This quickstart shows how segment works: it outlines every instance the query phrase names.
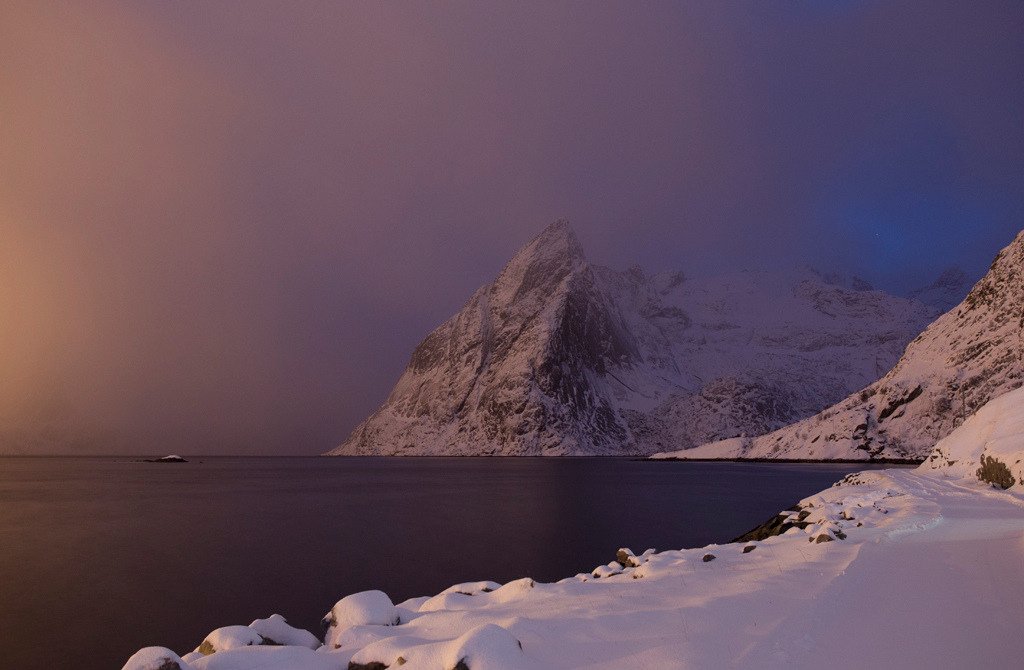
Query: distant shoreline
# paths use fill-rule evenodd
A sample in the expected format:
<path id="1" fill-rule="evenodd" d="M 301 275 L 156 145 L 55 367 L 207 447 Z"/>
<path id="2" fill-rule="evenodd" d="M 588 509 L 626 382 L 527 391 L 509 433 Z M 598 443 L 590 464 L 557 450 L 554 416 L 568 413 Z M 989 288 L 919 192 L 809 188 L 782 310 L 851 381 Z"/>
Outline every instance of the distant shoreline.
<path id="1" fill-rule="evenodd" d="M 656 461 L 671 461 L 678 462 L 682 461 L 699 462 L 777 463 L 796 464 L 802 463 L 815 464 L 854 464 L 877 465 L 901 465 L 916 466 L 922 464 L 925 459 L 875 459 L 869 460 L 847 459 L 814 459 L 750 458 L 682 458 L 674 457 L 662 458 L 642 457 L 637 460 Z"/>

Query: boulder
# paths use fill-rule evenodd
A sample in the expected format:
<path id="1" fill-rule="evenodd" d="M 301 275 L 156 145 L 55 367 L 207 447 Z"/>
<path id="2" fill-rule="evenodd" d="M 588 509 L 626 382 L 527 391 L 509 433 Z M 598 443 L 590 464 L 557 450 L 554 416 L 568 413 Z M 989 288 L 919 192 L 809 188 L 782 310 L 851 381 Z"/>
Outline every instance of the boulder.
<path id="1" fill-rule="evenodd" d="M 326 632 L 325 643 L 328 647 L 333 647 L 339 635 L 346 630 L 354 626 L 367 625 L 381 625 L 385 626 L 398 625 L 400 621 L 398 611 L 388 596 L 380 590 L 373 590 L 356 593 L 345 597 L 336 603 L 323 619 L 322 624 Z"/>
<path id="2" fill-rule="evenodd" d="M 260 645 L 264 644 L 264 639 L 258 632 L 247 626 L 235 625 L 219 628 L 209 633 L 196 650 L 205 656 L 218 652 L 248 646 Z"/>
<path id="3" fill-rule="evenodd" d="M 128 660 L 121 670 L 191 670 L 191 666 L 179 657 L 175 652 L 163 647 L 148 647 L 139 650 Z"/>
<path id="4" fill-rule="evenodd" d="M 269 618 L 254 620 L 249 626 L 263 637 L 263 644 L 272 645 L 302 646 L 315 650 L 321 645 L 320 640 L 310 632 L 290 626 L 285 618 L 279 614 L 272 614 Z"/>

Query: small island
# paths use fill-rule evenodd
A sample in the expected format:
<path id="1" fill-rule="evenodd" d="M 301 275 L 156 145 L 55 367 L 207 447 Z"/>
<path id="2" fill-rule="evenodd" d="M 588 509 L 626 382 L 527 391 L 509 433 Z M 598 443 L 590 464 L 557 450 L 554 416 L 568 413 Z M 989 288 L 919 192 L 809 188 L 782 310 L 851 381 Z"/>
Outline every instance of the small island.
<path id="1" fill-rule="evenodd" d="M 181 456 L 172 454 L 158 458 L 150 459 L 144 459 L 145 462 L 156 463 L 187 463 L 188 461 Z"/>

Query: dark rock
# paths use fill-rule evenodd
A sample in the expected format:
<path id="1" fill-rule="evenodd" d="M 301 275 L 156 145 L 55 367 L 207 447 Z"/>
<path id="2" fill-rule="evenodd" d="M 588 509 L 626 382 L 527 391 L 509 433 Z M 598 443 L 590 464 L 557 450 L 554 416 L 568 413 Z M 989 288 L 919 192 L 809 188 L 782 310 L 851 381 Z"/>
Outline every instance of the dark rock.
<path id="1" fill-rule="evenodd" d="M 756 549 L 756 545 L 748 545 L 744 547 L 743 548 L 742 553 L 745 554 L 749 553 L 755 550 Z"/>
<path id="2" fill-rule="evenodd" d="M 716 556 L 712 554 L 708 553 L 703 556 L 702 559 L 703 562 L 709 562 L 715 560 Z"/>
<path id="3" fill-rule="evenodd" d="M 616 554 L 616 561 L 624 567 L 639 567 L 642 563 L 641 559 L 634 554 L 629 548 L 620 548 Z"/>
<path id="4" fill-rule="evenodd" d="M 350 670 L 387 670 L 388 666 L 380 662 L 371 662 L 364 664 L 356 663 L 350 661 L 347 667 Z"/>
<path id="5" fill-rule="evenodd" d="M 793 527 L 804 529 L 810 524 L 803 520 L 810 514 L 798 506 L 794 506 L 785 512 L 775 516 L 759 526 L 731 541 L 738 543 L 745 543 L 753 541 L 761 541 L 773 536 L 781 535 Z M 787 521 L 792 512 L 800 512 L 800 520 L 793 522 Z"/>

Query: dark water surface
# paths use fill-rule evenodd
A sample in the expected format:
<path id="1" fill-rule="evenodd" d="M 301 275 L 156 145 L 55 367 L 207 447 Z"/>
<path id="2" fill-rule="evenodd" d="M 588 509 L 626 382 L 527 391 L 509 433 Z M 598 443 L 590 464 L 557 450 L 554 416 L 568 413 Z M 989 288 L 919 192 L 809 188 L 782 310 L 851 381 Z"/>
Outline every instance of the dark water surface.
<path id="1" fill-rule="evenodd" d="M 550 582 L 613 560 L 617 547 L 671 549 L 730 540 L 783 508 L 864 466 L 661 462 L 609 459 L 197 458 L 186 464 L 154 464 L 114 458 L 0 458 L 0 668 L 115 670 L 139 647 L 159 644 L 183 653 L 196 647 L 211 629 L 280 613 L 292 623 L 319 633 L 318 620 L 338 598 L 356 591 L 380 587 L 396 600 L 435 593 L 456 582 L 483 579 L 504 581 L 525 576 Z"/>

